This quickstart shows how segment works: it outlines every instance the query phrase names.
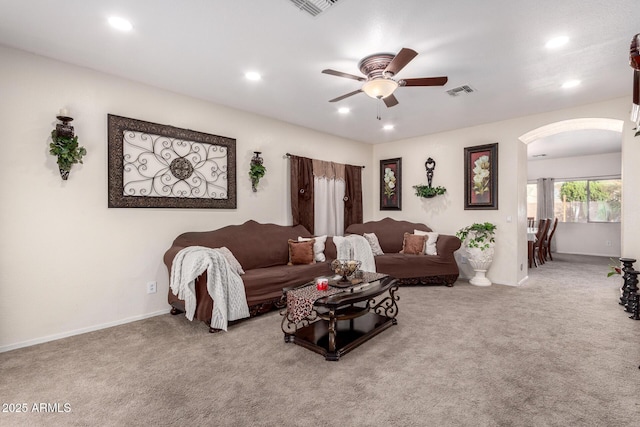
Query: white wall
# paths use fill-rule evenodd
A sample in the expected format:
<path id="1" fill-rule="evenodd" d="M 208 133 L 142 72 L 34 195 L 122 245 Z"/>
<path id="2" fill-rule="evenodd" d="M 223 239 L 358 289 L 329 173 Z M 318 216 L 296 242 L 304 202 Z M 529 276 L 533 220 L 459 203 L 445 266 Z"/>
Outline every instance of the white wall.
<path id="1" fill-rule="evenodd" d="M 0 46 L 0 112 L 4 151 L 0 159 L 2 209 L 0 225 L 0 351 L 157 314 L 167 312 L 168 274 L 162 260 L 163 254 L 177 235 L 186 231 L 209 230 L 251 219 L 262 222 L 290 224 L 288 161 L 283 157 L 286 152 L 326 160 L 363 165 L 364 215 L 367 220 L 371 217 L 369 196 L 372 190 L 371 146 L 197 100 L 133 82 L 10 49 Z M 237 139 L 237 210 L 197 209 L 107 209 L 107 117 L 108 113 L 229 137 Z M 83 165 L 74 166 L 68 181 L 61 181 L 54 157 L 48 154 L 49 135 L 56 122 L 55 116 L 61 107 L 70 108 L 76 133 L 88 152 Z M 248 172 L 249 162 L 254 150 L 262 151 L 267 171 L 256 194 L 252 192 Z M 146 282 L 155 280 L 159 284 L 157 294 L 146 294 Z"/>
<path id="2" fill-rule="evenodd" d="M 379 159 L 403 157 L 403 208 L 401 212 L 379 210 L 379 197 L 377 193 L 371 199 L 375 219 L 387 216 L 423 222 L 436 231 L 449 234 L 471 223 L 489 221 L 497 224 L 497 243 L 494 262 L 487 275 L 494 283 L 516 285 L 523 282 L 527 276 L 526 208 L 524 193 L 527 180 L 526 146 L 518 139 L 528 132 L 543 126 L 563 120 L 598 117 L 624 120 L 622 156 L 623 160 L 623 193 L 622 256 L 640 256 L 640 216 L 631 217 L 640 207 L 640 198 L 632 187 L 631 182 L 640 182 L 640 168 L 635 164 L 640 156 L 640 138 L 633 138 L 633 124 L 628 120 L 631 101 L 627 98 L 619 98 L 609 101 L 502 121 L 483 125 L 382 144 L 374 147 L 374 166 L 379 175 Z M 464 211 L 463 184 L 463 147 L 486 144 L 499 141 L 499 210 Z M 424 161 L 431 156 L 437 163 L 433 184 L 447 187 L 447 195 L 425 200 L 416 197 L 411 186 L 420 183 L 426 183 Z"/>
<path id="3" fill-rule="evenodd" d="M 621 153 L 609 153 L 597 155 L 580 156 L 564 158 L 528 161 L 528 181 L 534 181 L 539 178 L 545 178 L 552 177 L 558 179 L 580 179 L 592 177 L 607 176 L 616 176 L 621 175 L 622 169 L 622 158 Z"/>
<path id="4" fill-rule="evenodd" d="M 383 144 L 374 146 L 374 166 L 381 159 L 402 157 L 402 211 L 378 211 L 377 218 L 390 217 L 424 223 L 437 232 L 444 234 L 455 234 L 458 229 L 476 222 L 491 222 L 497 225 L 495 257 L 488 276 L 495 283 L 517 285 L 519 264 L 517 232 L 518 218 L 518 159 L 526 159 L 526 145 L 518 140 L 519 133 L 505 122 L 495 124 L 479 126 Z M 498 210 L 464 210 L 464 147 L 498 142 L 499 176 L 498 187 Z M 436 161 L 433 185 L 447 188 L 445 195 L 423 200 L 415 195 L 413 185 L 427 183 L 424 164 L 429 156 Z M 379 196 L 372 198 L 375 211 L 379 208 Z M 468 276 L 471 271 L 464 265 L 460 265 L 463 275 Z M 506 221 L 509 216 L 512 222 Z"/>
<path id="5" fill-rule="evenodd" d="M 554 237 L 554 246 L 552 250 L 561 253 L 581 254 L 614 257 L 620 257 L 622 244 L 621 239 L 621 223 L 567 223 L 559 222 Z M 550 177 L 560 180 L 567 179 L 579 179 L 608 176 L 621 176 L 622 162 L 621 153 L 608 153 L 600 155 L 580 156 L 568 158 L 537 160 L 528 162 L 528 181 L 532 182 L 539 178 Z"/>

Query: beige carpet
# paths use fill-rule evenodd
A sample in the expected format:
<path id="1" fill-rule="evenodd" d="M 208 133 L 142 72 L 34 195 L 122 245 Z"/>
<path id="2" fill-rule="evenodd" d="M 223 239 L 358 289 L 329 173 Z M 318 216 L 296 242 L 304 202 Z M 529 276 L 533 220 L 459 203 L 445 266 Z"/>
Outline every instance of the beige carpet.
<path id="1" fill-rule="evenodd" d="M 557 260 L 531 271 L 529 283 L 520 288 L 495 285 L 484 289 L 459 281 L 455 287 L 401 287 L 399 323 L 336 362 L 327 362 L 319 355 L 283 341 L 278 312 L 231 326 L 229 333 L 209 334 L 205 324 L 188 322 L 184 317 L 167 315 L 28 348 L 0 354 L 0 392 L 3 404 L 27 403 L 28 413 L 0 413 L 0 426 L 141 426 L 145 425 L 302 426 L 640 426 L 640 321 L 630 320 L 618 304 L 620 278 L 606 278 L 608 258 L 555 255 Z M 60 412 L 33 413 L 33 403 L 58 403 Z"/>

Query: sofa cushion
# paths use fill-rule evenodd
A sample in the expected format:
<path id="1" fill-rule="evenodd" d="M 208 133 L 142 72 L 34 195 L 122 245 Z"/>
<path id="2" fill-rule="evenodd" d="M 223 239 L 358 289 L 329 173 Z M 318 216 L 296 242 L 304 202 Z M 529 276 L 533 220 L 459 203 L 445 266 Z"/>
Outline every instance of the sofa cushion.
<path id="1" fill-rule="evenodd" d="M 427 239 L 425 243 L 424 252 L 427 255 L 437 255 L 437 246 L 436 246 L 439 233 L 431 232 L 426 232 L 419 230 L 414 230 L 414 234 L 427 236 Z"/>
<path id="2" fill-rule="evenodd" d="M 407 233 L 404 233 L 403 247 L 400 253 L 407 254 L 420 255 L 424 254 L 424 249 L 427 236 Z"/>
<path id="3" fill-rule="evenodd" d="M 414 255 L 395 253 L 385 253 L 385 254 L 374 258 L 376 263 L 376 270 L 400 279 L 419 277 L 458 274 L 457 264 L 440 256 L 434 256 Z"/>
<path id="4" fill-rule="evenodd" d="M 371 248 L 372 252 L 374 256 L 383 255 L 384 253 L 381 248 L 377 237 L 374 233 L 363 233 L 363 235 L 369 244 Z"/>
<path id="5" fill-rule="evenodd" d="M 313 247 L 314 254 L 316 262 L 322 262 L 326 261 L 326 258 L 324 252 L 327 238 L 327 234 L 322 236 L 317 236 L 313 237 L 315 240 Z M 297 240 L 301 242 L 306 241 L 310 241 L 312 238 L 308 238 L 299 236 Z"/>
<path id="6" fill-rule="evenodd" d="M 288 240 L 289 254 L 289 258 L 288 265 L 308 264 L 312 264 L 316 262 L 315 260 L 314 247 L 315 239 L 311 239 L 306 241 L 298 241 L 290 239 Z"/>
<path id="7" fill-rule="evenodd" d="M 278 298 L 282 296 L 282 291 L 284 287 L 298 286 L 311 281 L 318 277 L 330 277 L 334 275 L 328 263 L 320 263 L 301 265 L 287 265 L 249 270 L 242 277 L 245 287 L 247 302 L 249 306 Z"/>

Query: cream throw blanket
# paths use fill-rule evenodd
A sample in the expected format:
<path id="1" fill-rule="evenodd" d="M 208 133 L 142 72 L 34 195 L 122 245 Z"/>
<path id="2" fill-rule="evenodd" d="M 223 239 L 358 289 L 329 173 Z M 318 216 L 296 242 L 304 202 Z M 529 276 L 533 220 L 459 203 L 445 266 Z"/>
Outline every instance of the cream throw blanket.
<path id="1" fill-rule="evenodd" d="M 363 236 L 352 234 L 354 235 L 340 236 L 334 236 L 333 239 L 337 249 L 337 259 L 350 259 L 352 258 L 361 262 L 360 270 L 370 272 L 376 272 L 376 267 L 374 257 L 369 243 Z"/>
<path id="2" fill-rule="evenodd" d="M 227 330 L 228 321 L 249 317 L 249 313 L 243 281 L 237 273 L 229 265 L 225 257 L 218 250 L 199 246 L 190 246 L 179 251 L 174 260 L 172 266 L 170 286 L 173 293 L 185 301 L 185 315 L 189 320 L 193 320 L 196 304 L 195 281 L 197 277 L 207 271 L 207 289 L 214 302 L 212 311 L 211 324 L 212 328 Z"/>

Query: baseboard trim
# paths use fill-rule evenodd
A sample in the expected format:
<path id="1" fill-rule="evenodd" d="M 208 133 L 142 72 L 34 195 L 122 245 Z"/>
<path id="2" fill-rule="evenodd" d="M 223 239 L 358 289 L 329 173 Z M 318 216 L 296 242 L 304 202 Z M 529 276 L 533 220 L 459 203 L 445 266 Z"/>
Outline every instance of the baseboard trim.
<path id="1" fill-rule="evenodd" d="M 170 313 L 170 308 L 150 313 L 131 317 L 111 322 L 95 325 L 88 327 L 65 332 L 38 338 L 4 346 L 0 346 L 0 353 L 6 352 L 18 349 L 48 342 L 86 333 L 121 325 L 149 318 Z"/>
<path id="2" fill-rule="evenodd" d="M 615 259 L 620 257 L 621 255 L 600 254 L 592 253 L 571 252 L 552 252 L 552 254 L 556 253 L 560 254 L 575 255 L 582 255 L 589 256 L 604 257 L 613 258 Z"/>

